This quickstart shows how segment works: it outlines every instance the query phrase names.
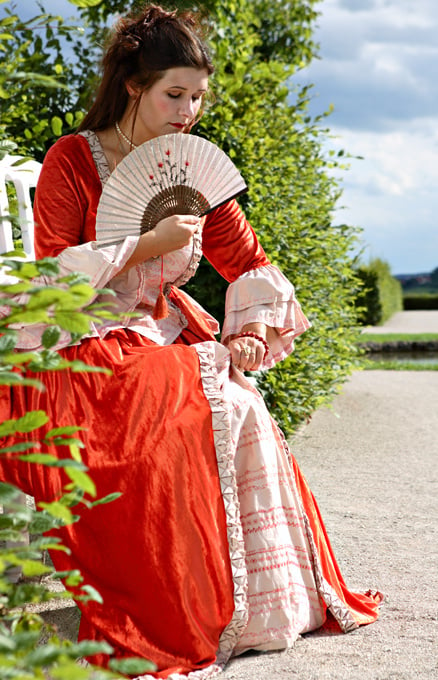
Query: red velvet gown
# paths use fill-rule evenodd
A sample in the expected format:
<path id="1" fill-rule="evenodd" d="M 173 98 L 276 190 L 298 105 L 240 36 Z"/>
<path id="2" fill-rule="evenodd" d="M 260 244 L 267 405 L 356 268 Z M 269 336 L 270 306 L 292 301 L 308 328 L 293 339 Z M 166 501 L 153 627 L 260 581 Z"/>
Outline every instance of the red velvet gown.
<path id="1" fill-rule="evenodd" d="M 176 674 L 198 678 L 214 676 L 230 656 L 251 649 L 279 649 L 291 645 L 299 634 L 323 625 L 328 609 L 344 631 L 377 619 L 379 598 L 350 592 L 343 581 L 313 497 L 275 422 L 269 417 L 261 397 L 243 375 L 231 367 L 228 349 L 215 340 L 213 319 L 174 285 L 168 293 L 171 315 L 158 329 L 151 319 L 151 304 L 157 292 L 156 272 L 138 266 L 132 274 L 117 275 L 137 241 L 129 238 L 118 248 L 98 250 L 95 243 L 95 218 L 102 187 L 98 143 L 92 137 L 70 136 L 59 141 L 47 155 L 37 192 L 35 208 L 37 257 L 58 256 L 62 271 L 82 270 L 91 275 L 91 284 L 114 286 L 120 311 L 141 310 L 145 317 L 97 328 L 77 345 L 59 348 L 63 356 L 110 368 L 113 374 L 57 372 L 38 375 L 47 390 L 3 386 L 0 393 L 1 419 L 18 418 L 31 409 L 44 409 L 51 419 L 46 429 L 73 424 L 84 427 L 82 456 L 97 487 L 99 497 L 115 491 L 123 492 L 118 501 L 81 512 L 80 521 L 58 532 L 71 554 L 56 551 L 51 554 L 57 570 L 80 568 L 86 582 L 96 587 L 105 602 L 81 605 L 80 638 L 108 640 L 118 656 L 140 655 L 157 663 L 156 678 Z M 228 327 L 231 333 L 250 320 L 270 320 L 278 330 L 279 345 L 267 359 L 267 368 L 291 350 L 294 338 L 309 326 L 287 284 L 272 296 L 269 285 L 278 277 L 235 201 L 212 212 L 204 221 L 202 252 L 230 283 Z M 56 498 L 64 481 L 60 469 L 41 467 L 2 456 L 0 475 L 40 501 Z M 37 347 L 42 328 L 23 328 L 21 348 Z M 58 448 L 53 454 L 61 457 L 67 453 Z M 102 655 L 92 660 L 105 665 Z"/>

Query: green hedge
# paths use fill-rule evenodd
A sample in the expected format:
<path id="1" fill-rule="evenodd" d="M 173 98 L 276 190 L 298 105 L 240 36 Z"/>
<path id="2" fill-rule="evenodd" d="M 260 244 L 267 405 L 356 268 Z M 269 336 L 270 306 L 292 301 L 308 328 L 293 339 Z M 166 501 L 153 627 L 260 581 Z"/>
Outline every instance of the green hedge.
<path id="1" fill-rule="evenodd" d="M 391 275 L 390 268 L 387 263 L 379 259 L 374 259 L 367 265 L 363 265 L 358 269 L 357 273 L 362 285 L 356 299 L 356 303 L 359 314 L 359 320 L 362 325 L 377 325 L 382 324 L 390 318 L 395 312 L 403 310 L 403 301 L 402 288 L 400 282 Z"/>
<path id="2" fill-rule="evenodd" d="M 403 309 L 408 310 L 438 310 L 438 293 L 436 294 L 405 294 L 403 297 Z"/>

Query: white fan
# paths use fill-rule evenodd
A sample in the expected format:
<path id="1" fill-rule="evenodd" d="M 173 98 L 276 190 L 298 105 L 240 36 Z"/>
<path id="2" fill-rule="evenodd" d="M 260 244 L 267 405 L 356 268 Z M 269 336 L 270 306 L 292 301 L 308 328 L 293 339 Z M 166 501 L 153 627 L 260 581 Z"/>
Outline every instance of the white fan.
<path id="1" fill-rule="evenodd" d="M 214 144 L 202 138 L 190 134 L 175 133 L 154 138 L 137 147 L 118 165 L 105 184 L 98 207 L 96 221 L 96 240 L 103 244 L 115 243 L 122 240 L 127 236 L 141 234 L 151 229 L 162 219 L 173 214 L 190 214 L 201 216 L 248 190 L 245 182 L 230 158 Z"/>

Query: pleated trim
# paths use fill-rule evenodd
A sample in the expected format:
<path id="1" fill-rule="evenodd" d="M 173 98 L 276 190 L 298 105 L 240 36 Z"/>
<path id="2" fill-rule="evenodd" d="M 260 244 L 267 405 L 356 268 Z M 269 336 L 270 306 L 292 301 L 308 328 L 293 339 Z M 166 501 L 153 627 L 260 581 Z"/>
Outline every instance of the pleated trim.
<path id="1" fill-rule="evenodd" d="M 88 142 L 98 174 L 103 186 L 105 184 L 111 173 L 107 159 L 105 155 L 99 139 L 96 133 L 91 130 L 85 130 L 77 134 L 79 134 L 84 137 Z"/>
<path id="2" fill-rule="evenodd" d="M 234 462 L 234 448 L 231 437 L 231 426 L 228 410 L 224 402 L 223 396 L 219 386 L 217 362 L 218 358 L 214 350 L 216 343 L 205 342 L 194 345 L 199 357 L 201 378 L 205 395 L 209 402 L 212 414 L 212 423 L 219 475 L 227 522 L 227 531 L 234 588 L 234 599 L 235 607 L 232 619 L 223 632 L 220 638 L 216 664 L 223 667 L 229 659 L 247 625 L 248 619 L 248 583 L 242 526 L 240 519 L 240 513 Z"/>
<path id="3" fill-rule="evenodd" d="M 309 519 L 303 505 L 299 493 L 298 498 L 301 506 L 301 510 L 312 556 L 314 576 L 319 594 L 329 610 L 332 614 L 343 632 L 349 632 L 359 627 L 359 625 L 354 618 L 351 611 L 344 601 L 340 598 L 334 589 L 324 576 L 321 562 L 314 538 Z M 281 438 L 285 452 L 290 462 L 292 457 L 290 450 L 283 433 L 280 428 L 277 428 Z"/>

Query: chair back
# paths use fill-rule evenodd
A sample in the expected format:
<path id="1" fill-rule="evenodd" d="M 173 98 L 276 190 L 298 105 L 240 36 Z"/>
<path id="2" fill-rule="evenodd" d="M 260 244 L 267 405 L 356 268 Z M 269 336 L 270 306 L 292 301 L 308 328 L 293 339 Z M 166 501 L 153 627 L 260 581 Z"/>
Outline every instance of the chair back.
<path id="1" fill-rule="evenodd" d="M 36 186 L 42 165 L 35 160 L 24 160 L 23 157 L 7 154 L 0 162 L 0 254 L 14 250 L 13 233 L 10 217 L 14 212 L 10 205 L 7 188 L 8 182 L 13 185 L 17 202 L 18 222 L 21 230 L 22 248 L 28 260 L 35 260 L 34 239 L 34 222 L 30 189 Z"/>

